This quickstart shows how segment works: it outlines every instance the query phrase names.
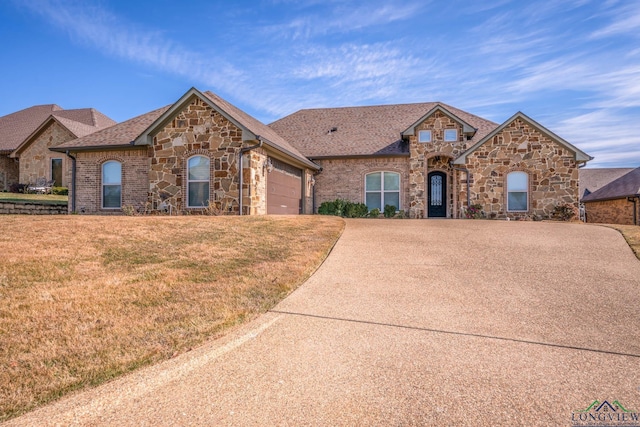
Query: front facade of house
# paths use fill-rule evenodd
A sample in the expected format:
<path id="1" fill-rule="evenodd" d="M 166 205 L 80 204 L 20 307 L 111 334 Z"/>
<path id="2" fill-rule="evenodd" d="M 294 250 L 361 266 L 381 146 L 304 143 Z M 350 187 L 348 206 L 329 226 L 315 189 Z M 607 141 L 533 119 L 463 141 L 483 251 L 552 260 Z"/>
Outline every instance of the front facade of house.
<path id="1" fill-rule="evenodd" d="M 69 152 L 74 159 L 70 201 L 70 211 L 106 214 L 132 209 L 145 212 L 239 214 L 294 214 L 315 212 L 321 203 L 339 198 L 366 204 L 371 209 L 392 205 L 412 218 L 463 218 L 469 206 L 478 204 L 487 218 L 548 218 L 558 204 L 578 205 L 578 167 L 592 158 L 520 112 L 500 125 L 441 103 L 432 103 L 302 110 L 266 126 L 216 95 L 191 89 L 174 104 L 53 148 L 55 152 Z"/>
<path id="2" fill-rule="evenodd" d="M 266 126 L 212 93 L 191 89 L 173 105 L 148 113 L 99 132 L 53 148 L 58 151 L 67 150 L 75 157 L 75 183 L 70 190 L 70 211 L 95 214 L 119 214 L 126 208 L 140 212 L 160 212 L 172 214 L 212 213 L 217 214 L 288 214 L 311 213 L 311 181 L 317 167 Z"/>
<path id="3" fill-rule="evenodd" d="M 8 191 L 13 184 L 34 184 L 41 180 L 53 182 L 53 186 L 67 186 L 71 182 L 69 159 L 63 153 L 51 151 L 54 147 L 104 128 L 114 125 L 114 121 L 92 108 L 65 110 L 54 104 L 31 107 L 0 118 L 0 190 Z"/>

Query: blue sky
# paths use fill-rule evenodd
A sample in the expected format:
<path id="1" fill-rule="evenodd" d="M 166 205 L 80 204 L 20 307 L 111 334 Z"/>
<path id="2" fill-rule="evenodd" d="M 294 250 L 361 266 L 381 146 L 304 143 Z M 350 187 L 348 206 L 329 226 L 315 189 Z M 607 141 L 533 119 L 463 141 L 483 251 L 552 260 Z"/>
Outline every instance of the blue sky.
<path id="1" fill-rule="evenodd" d="M 175 101 L 192 86 L 214 92 L 266 123 L 303 108 L 441 101 L 500 123 L 520 110 L 595 158 L 590 167 L 640 167 L 640 133 L 635 128 L 640 119 L 640 2 L 596 0 L 531 1 L 393 0 L 344 1 L 340 0 L 175 1 L 81 0 L 0 0 L 0 39 L 3 45 L 0 92 L 0 116 L 37 104 L 55 103 L 65 108 L 94 107 L 119 122 Z"/>

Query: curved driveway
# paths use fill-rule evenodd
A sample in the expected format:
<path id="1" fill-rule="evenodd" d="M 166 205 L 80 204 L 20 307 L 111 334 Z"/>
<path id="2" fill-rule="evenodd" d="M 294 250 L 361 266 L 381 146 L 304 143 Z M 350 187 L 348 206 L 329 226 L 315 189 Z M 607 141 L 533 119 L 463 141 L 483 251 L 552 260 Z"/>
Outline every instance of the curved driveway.
<path id="1" fill-rule="evenodd" d="M 595 400 L 619 401 L 628 410 L 640 411 L 640 264 L 617 231 L 608 228 L 576 224 L 453 220 L 348 220 L 345 232 L 322 267 L 301 287 L 269 313 L 225 337 L 179 357 L 86 392 L 82 392 L 8 423 L 20 425 L 408 425 L 571 425 L 575 411 L 586 408 Z"/>

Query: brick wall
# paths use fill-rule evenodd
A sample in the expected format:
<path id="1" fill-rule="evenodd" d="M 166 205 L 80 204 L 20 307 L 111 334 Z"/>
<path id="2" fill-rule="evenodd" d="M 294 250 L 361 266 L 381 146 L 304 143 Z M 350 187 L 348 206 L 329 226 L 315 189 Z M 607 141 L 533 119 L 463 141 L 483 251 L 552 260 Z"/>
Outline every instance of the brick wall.
<path id="1" fill-rule="evenodd" d="M 471 171 L 471 204 L 480 203 L 489 217 L 502 218 L 508 217 L 518 218 L 538 216 L 545 219 L 551 215 L 555 206 L 564 203 L 578 206 L 578 169 L 572 152 L 552 140 L 521 119 L 516 119 L 490 140 L 467 157 L 466 167 Z M 506 176 L 511 171 L 522 171 L 527 173 L 529 178 L 529 209 L 525 212 L 507 212 Z"/>
<path id="2" fill-rule="evenodd" d="M 63 174 L 62 179 L 62 186 L 67 186 L 70 180 L 70 162 L 66 155 L 48 150 L 50 147 L 54 147 L 64 142 L 75 139 L 74 135 L 54 121 L 51 121 L 48 126 L 41 130 L 31 141 L 28 146 L 19 153 L 19 179 L 20 183 L 34 183 L 40 178 L 51 179 L 51 159 L 55 158 L 62 159 Z"/>
<path id="3" fill-rule="evenodd" d="M 339 198 L 359 203 L 365 203 L 365 175 L 372 172 L 387 171 L 400 173 L 401 180 L 400 209 L 408 210 L 409 180 L 409 163 L 406 157 L 378 157 L 376 158 L 348 159 L 330 159 L 314 161 L 323 168 L 322 172 L 315 175 L 316 212 L 322 202 L 335 200 Z"/>
<path id="4" fill-rule="evenodd" d="M 101 192 L 102 164 L 109 160 L 115 160 L 122 163 L 122 206 L 132 206 L 137 209 L 144 209 L 148 199 L 149 183 L 148 179 L 150 162 L 147 153 L 146 147 L 132 149 L 100 152 L 82 152 L 76 153 L 76 183 L 77 189 L 76 208 L 79 213 L 99 214 L 112 214 L 121 213 L 121 209 L 103 209 Z M 71 210 L 73 195 L 70 188 L 69 201 L 69 209 Z"/>
<path id="5" fill-rule="evenodd" d="M 4 155 L 0 155 L 0 191 L 8 191 L 11 185 L 19 183 L 19 167 L 16 159 L 10 158 L 6 155 L 2 154 Z"/>
<path id="6" fill-rule="evenodd" d="M 640 224 L 640 206 L 636 197 L 633 203 L 624 198 L 611 200 L 587 202 L 584 203 L 587 221 L 589 223 L 603 223 L 627 225 L 634 225 L 634 221 L 633 217 L 634 211 L 634 203 L 636 208 L 636 224 Z"/>

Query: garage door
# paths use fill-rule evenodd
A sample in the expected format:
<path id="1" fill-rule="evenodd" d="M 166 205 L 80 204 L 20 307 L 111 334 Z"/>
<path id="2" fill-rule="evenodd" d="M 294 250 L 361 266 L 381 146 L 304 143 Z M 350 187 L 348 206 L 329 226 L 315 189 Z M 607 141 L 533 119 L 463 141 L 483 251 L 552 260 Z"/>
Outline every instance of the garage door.
<path id="1" fill-rule="evenodd" d="M 267 214 L 299 214 L 301 205 L 301 194 L 302 188 L 301 184 L 302 171 L 292 166 L 274 159 L 272 159 L 273 170 L 267 174 Z"/>

